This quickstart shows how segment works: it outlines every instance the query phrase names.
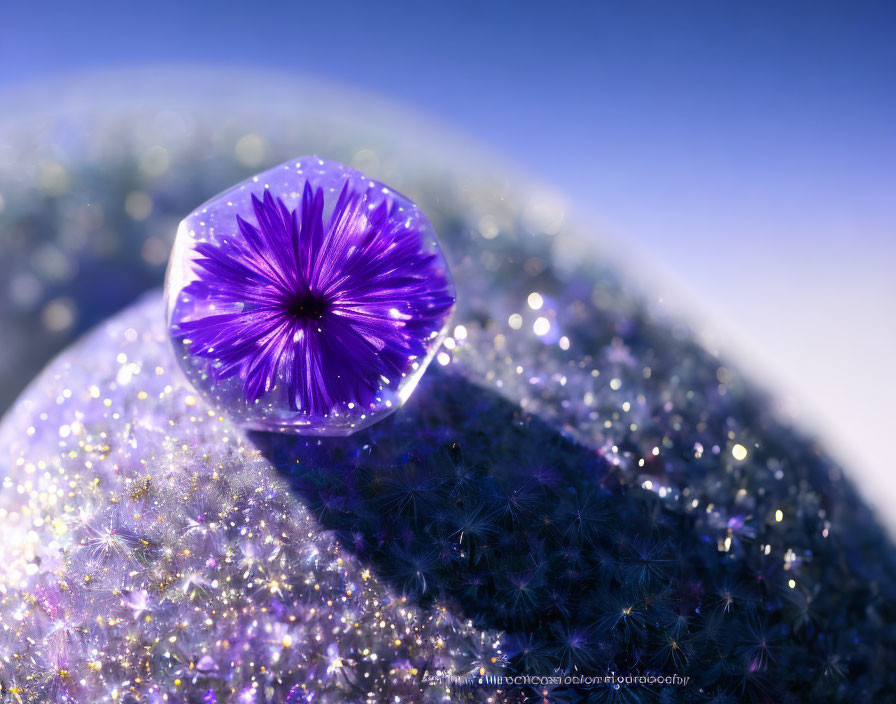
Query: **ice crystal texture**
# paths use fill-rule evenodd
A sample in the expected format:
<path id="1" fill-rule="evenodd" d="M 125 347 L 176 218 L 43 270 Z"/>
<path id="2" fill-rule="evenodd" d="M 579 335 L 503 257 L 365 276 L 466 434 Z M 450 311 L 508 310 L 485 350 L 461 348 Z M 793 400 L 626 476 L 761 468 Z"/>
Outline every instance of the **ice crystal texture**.
<path id="1" fill-rule="evenodd" d="M 540 188 L 517 188 L 462 149 L 439 161 L 390 122 L 401 140 L 346 132 L 302 91 L 275 120 L 269 101 L 257 100 L 259 115 L 222 125 L 215 105 L 203 117 L 182 106 L 186 137 L 152 132 L 171 118 L 171 101 L 131 114 L 82 120 L 83 139 L 66 141 L 67 193 L 47 195 L 22 163 L 38 163 L 41 139 L 18 139 L 12 169 L 23 186 L 6 189 L 0 229 L 19 306 L 31 305 L 18 275 L 55 248 L 80 263 L 72 278 L 60 282 L 51 266 L 36 269 L 47 305 L 58 295 L 70 303 L 76 332 L 106 316 L 112 301 L 160 279 L 156 240 L 200 200 L 258 169 L 234 158 L 234 145 L 252 131 L 276 159 L 320 149 L 365 168 L 410 195 L 431 218 L 458 286 L 458 309 L 436 361 L 405 406 L 382 422 L 340 439 L 246 433 L 187 386 L 167 345 L 160 295 L 110 320 L 52 364 L 19 400 L 0 430 L 0 692 L 10 701 L 259 704 L 454 701 L 525 702 L 888 702 L 896 688 L 896 562 L 893 545 L 849 480 L 863 465 L 854 457 L 843 470 L 817 441 L 782 423 L 771 402 L 728 362 L 701 347 L 686 326 L 640 295 L 651 268 L 636 283 L 606 265 L 594 232 L 576 233 Z M 439 670 L 458 675 L 482 670 L 505 674 L 685 675 L 689 684 L 434 686 L 425 680 Z M 64 337 L 22 337 L 35 308 L 3 309 L 5 375 L 27 378 L 25 362 L 48 354 Z M 142 221 L 125 214 L 123 188 L 137 188 L 153 205 Z M 295 129 L 296 111 L 313 104 L 318 127 Z M 163 145 L 171 168 L 150 170 L 160 152 Z M 105 297 L 97 298 L 94 278 L 103 275 Z"/>

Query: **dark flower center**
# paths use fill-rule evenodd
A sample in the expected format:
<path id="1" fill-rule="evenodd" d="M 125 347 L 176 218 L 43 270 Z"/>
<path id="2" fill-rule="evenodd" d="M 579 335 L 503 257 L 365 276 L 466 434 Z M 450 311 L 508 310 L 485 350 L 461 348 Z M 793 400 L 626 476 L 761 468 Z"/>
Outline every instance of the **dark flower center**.
<path id="1" fill-rule="evenodd" d="M 322 317 L 332 309 L 332 305 L 326 297 L 317 293 L 310 291 L 295 294 L 287 304 L 287 313 L 292 317 L 299 320 L 307 320 L 318 319 Z"/>

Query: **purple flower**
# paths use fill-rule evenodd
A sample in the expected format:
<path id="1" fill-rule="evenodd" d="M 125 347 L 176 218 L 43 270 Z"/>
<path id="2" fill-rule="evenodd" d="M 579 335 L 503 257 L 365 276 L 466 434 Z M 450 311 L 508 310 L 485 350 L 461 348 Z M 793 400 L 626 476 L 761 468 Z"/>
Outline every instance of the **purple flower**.
<path id="1" fill-rule="evenodd" d="M 214 360 L 211 371 L 219 381 L 238 375 L 245 400 L 251 404 L 278 387 L 290 409 L 315 418 L 348 409 L 375 409 L 382 387 L 394 386 L 413 369 L 415 361 L 427 355 L 446 321 L 454 302 L 453 290 L 440 254 L 426 247 L 419 225 L 388 195 L 376 197 L 347 178 L 329 217 L 325 219 L 325 191 L 306 182 L 299 207 L 293 210 L 266 189 L 262 198 L 251 195 L 255 224 L 236 216 L 240 237 L 195 245 L 197 278 L 184 288 L 183 293 L 203 303 L 204 316 L 178 322 L 175 331 L 193 356 Z"/>

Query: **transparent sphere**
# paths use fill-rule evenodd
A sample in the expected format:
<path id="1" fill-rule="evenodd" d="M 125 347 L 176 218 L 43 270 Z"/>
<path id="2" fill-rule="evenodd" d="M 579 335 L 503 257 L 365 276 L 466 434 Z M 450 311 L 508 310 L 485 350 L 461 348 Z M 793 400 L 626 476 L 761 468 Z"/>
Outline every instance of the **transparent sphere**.
<path id="1" fill-rule="evenodd" d="M 192 384 L 211 404 L 246 427 L 315 435 L 348 435 L 385 417 L 406 402 L 439 346 L 456 300 L 450 273 L 429 220 L 413 202 L 379 182 L 337 162 L 303 156 L 244 181 L 200 206 L 180 223 L 166 277 L 167 323 L 178 361 Z"/>

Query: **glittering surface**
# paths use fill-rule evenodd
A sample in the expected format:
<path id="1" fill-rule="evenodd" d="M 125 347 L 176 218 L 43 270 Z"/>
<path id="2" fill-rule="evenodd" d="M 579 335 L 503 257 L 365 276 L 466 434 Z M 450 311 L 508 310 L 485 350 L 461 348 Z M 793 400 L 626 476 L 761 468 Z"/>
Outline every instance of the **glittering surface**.
<path id="1" fill-rule="evenodd" d="M 157 291 L 57 360 L 23 396 L 0 430 L 1 461 L 0 682 L 13 701 L 304 701 L 418 701 L 430 698 L 553 701 L 886 701 L 896 689 L 891 664 L 896 656 L 896 563 L 892 546 L 824 448 L 781 423 L 768 400 L 731 367 L 697 345 L 686 326 L 659 315 L 564 223 L 563 212 L 534 192 L 510 188 L 504 179 L 372 152 L 382 173 L 364 168 L 412 197 L 432 219 L 457 283 L 458 310 L 442 349 L 409 403 L 386 420 L 347 438 L 317 439 L 243 433 L 210 410 L 184 383 L 165 344 L 161 296 Z M 418 679 L 422 672 L 480 670 L 513 673 L 677 673 L 691 677 L 687 687 L 557 687 L 431 686 Z M 68 195 L 48 196 L 55 204 L 77 194 L 113 209 L 112 175 L 70 163 Z M 207 160 L 180 161 L 175 177 L 186 183 L 252 144 L 218 134 Z M 166 178 L 154 181 L 153 206 L 195 208 Z M 4 215 L 24 228 L 24 214 L 9 197 Z M 134 154 L 115 167 L 136 170 Z M 390 637 L 408 627 L 415 636 Z"/>
<path id="2" fill-rule="evenodd" d="M 181 365 L 195 387 L 218 408 L 252 428 L 318 435 L 348 435 L 392 413 L 407 400 L 438 348 L 455 301 L 451 276 L 426 216 L 408 199 L 345 165 L 311 156 L 294 159 L 257 175 L 202 204 L 181 223 L 168 269 L 165 288 L 169 327 Z"/>
<path id="3" fill-rule="evenodd" d="M 464 674 L 485 664 L 500 671 L 496 635 L 476 630 L 439 605 L 422 612 L 381 581 L 322 527 L 239 430 L 199 401 L 179 372 L 166 338 L 159 292 L 143 304 L 104 326 L 49 369 L 3 425 L 5 478 L 0 499 L 2 577 L 0 581 L 0 678 L 4 694 L 27 701 L 323 702 L 448 699 L 444 687 L 420 687 L 421 674 L 432 668 Z"/>

